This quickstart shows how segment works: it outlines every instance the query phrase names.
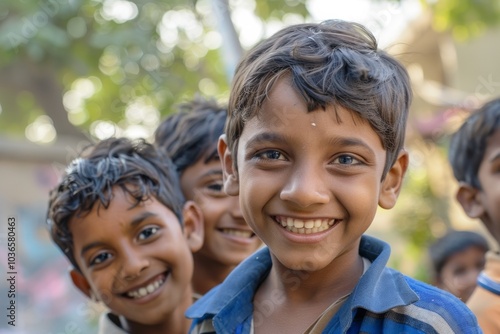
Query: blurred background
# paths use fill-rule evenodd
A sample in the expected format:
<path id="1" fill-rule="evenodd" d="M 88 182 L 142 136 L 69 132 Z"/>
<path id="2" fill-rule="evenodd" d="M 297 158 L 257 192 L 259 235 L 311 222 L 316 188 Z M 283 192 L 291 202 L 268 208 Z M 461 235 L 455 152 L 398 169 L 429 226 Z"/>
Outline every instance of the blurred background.
<path id="1" fill-rule="evenodd" d="M 245 51 L 259 41 L 287 25 L 336 18 L 364 23 L 374 34 L 382 47 L 399 58 L 406 66 L 411 76 L 415 96 L 408 125 L 407 146 L 412 160 L 402 194 L 394 210 L 381 210 L 368 233 L 388 241 L 393 249 L 391 265 L 408 275 L 428 281 L 427 245 L 451 228 L 485 232 L 480 223 L 467 218 L 454 200 L 456 185 L 446 158 L 449 135 L 470 111 L 500 94 L 500 2 L 496 0 L 350 0 L 133 0 L 1 0 L 0 5 L 0 265 L 2 271 L 0 309 L 7 310 L 7 222 L 9 217 L 15 217 L 17 242 L 16 255 L 16 327 L 9 326 L 1 313 L 0 333 L 88 333 L 94 331 L 101 306 L 90 302 L 70 284 L 67 261 L 49 239 L 45 224 L 48 192 L 55 185 L 62 170 L 87 143 L 113 136 L 142 137 L 150 139 L 161 119 L 174 110 L 176 105 L 189 99 L 196 93 L 225 102 L 235 65 Z"/>

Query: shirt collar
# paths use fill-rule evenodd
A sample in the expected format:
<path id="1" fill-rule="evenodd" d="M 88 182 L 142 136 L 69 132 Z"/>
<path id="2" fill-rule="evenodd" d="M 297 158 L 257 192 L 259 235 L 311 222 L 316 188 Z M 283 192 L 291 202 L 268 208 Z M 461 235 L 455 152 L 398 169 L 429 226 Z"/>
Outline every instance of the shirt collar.
<path id="1" fill-rule="evenodd" d="M 365 235 L 361 238 L 360 255 L 366 258 L 372 262 L 371 266 L 361 278 L 347 301 L 332 320 L 337 322 L 343 328 L 347 328 L 351 323 L 354 310 L 358 308 L 363 308 L 375 313 L 381 313 L 398 306 L 411 304 L 419 299 L 415 292 L 411 289 L 402 274 L 386 267 L 390 254 L 390 247 L 387 243 L 372 237 Z M 213 289 L 186 311 L 187 318 L 202 318 L 214 316 L 214 326 L 219 320 L 224 322 L 225 328 L 234 328 L 252 315 L 253 309 L 252 300 L 256 290 L 270 270 L 272 263 L 268 248 L 264 247 L 245 260 L 228 276 L 223 284 Z"/>

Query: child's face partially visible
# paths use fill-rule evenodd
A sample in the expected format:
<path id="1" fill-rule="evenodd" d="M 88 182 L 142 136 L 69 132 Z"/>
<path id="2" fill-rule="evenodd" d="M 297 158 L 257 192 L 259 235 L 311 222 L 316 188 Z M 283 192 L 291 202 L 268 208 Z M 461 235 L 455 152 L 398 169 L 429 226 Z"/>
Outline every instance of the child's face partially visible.
<path id="1" fill-rule="evenodd" d="M 114 313 L 123 316 L 133 322 L 149 325 L 159 324 L 187 298 L 191 298 L 189 288 L 193 267 L 191 250 L 177 218 L 172 211 L 153 198 L 133 207 L 131 197 L 118 187 L 113 187 L 113 198 L 107 209 L 102 206 L 95 205 L 88 215 L 71 218 L 70 227 L 74 242 L 74 252 L 76 260 L 93 294 Z"/>
<path id="2" fill-rule="evenodd" d="M 343 255 L 357 256 L 360 237 L 371 224 L 379 203 L 388 208 L 394 205 L 395 198 L 389 198 L 384 190 L 386 181 L 381 182 L 386 156 L 379 137 L 367 122 L 337 105 L 339 121 L 336 117 L 333 105 L 309 113 L 303 99 L 295 92 L 286 79 L 279 79 L 258 113 L 246 123 L 238 143 L 237 173 L 229 172 L 228 180 L 234 179 L 241 199 L 243 213 L 248 223 L 281 263 L 287 268 L 295 270 L 321 270 Z M 225 185 L 231 190 L 231 181 Z M 230 165 L 229 158 L 224 164 Z M 393 180 L 392 175 L 385 180 Z"/>
<path id="3" fill-rule="evenodd" d="M 499 243 L 500 241 L 500 130 L 497 130 L 486 142 L 487 145 L 483 159 L 479 168 L 478 176 L 482 189 L 478 194 L 478 196 L 483 212 L 483 221 L 490 232 Z"/>
<path id="4" fill-rule="evenodd" d="M 203 211 L 205 234 L 203 247 L 194 255 L 204 258 L 206 263 L 215 262 L 227 266 L 235 266 L 260 247 L 261 242 L 246 223 L 241 213 L 238 196 L 229 196 L 223 191 L 222 182 L 222 170 L 220 160 L 216 159 L 206 162 L 203 157 L 183 172 L 181 178 L 181 186 L 186 199 L 195 201 Z"/>
<path id="5" fill-rule="evenodd" d="M 485 260 L 485 251 L 482 247 L 472 246 L 450 256 L 442 268 L 439 278 L 438 286 L 441 288 L 450 292 L 459 298 L 464 302 L 466 302 L 476 287 L 477 278 L 480 272 L 484 268 Z"/>

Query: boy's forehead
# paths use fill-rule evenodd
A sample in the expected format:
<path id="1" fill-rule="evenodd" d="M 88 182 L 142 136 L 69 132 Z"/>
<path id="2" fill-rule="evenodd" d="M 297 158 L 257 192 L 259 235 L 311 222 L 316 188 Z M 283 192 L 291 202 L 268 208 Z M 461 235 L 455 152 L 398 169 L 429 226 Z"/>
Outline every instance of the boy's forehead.
<path id="1" fill-rule="evenodd" d="M 324 107 L 325 108 L 320 107 L 314 110 L 309 111 L 306 105 L 301 106 L 293 105 L 282 105 L 270 102 L 267 106 L 264 102 L 263 107 L 256 111 L 254 116 L 260 124 L 268 125 L 272 128 L 286 127 L 291 126 L 304 114 L 308 114 L 309 124 L 304 124 L 305 128 L 304 129 L 314 128 L 315 129 L 319 129 L 326 119 L 335 123 L 335 124 L 350 123 L 357 125 L 369 123 L 368 121 L 360 116 L 359 113 L 353 111 L 336 104 L 330 104 Z"/>
<path id="2" fill-rule="evenodd" d="M 339 104 L 332 103 L 328 104 L 324 107 L 319 106 L 316 110 L 308 110 L 307 102 L 304 98 L 293 86 L 288 77 L 284 77 L 276 82 L 270 92 L 264 100 L 261 107 L 256 110 L 254 117 L 258 117 L 259 121 L 274 126 L 288 126 L 299 117 L 302 113 L 310 113 L 313 124 L 315 118 L 322 112 L 327 114 L 328 118 L 338 123 L 342 123 L 343 121 L 366 122 L 358 113 L 343 107 Z"/>

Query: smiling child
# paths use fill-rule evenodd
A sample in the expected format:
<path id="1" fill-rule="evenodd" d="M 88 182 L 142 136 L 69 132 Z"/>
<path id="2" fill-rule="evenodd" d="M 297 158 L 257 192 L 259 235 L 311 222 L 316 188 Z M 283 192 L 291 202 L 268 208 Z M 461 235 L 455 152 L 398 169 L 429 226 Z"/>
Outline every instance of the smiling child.
<path id="1" fill-rule="evenodd" d="M 226 110 L 213 101 L 199 96 L 190 101 L 181 105 L 179 111 L 166 118 L 157 129 L 155 135 L 155 144 L 172 159 L 180 175 L 181 188 L 186 199 L 195 201 L 200 207 L 203 214 L 204 226 L 204 242 L 202 248 L 193 254 L 194 262 L 194 272 L 192 282 L 195 300 L 215 286 L 222 282 L 237 265 L 260 247 L 262 243 L 245 221 L 241 213 L 238 196 L 229 196 L 223 191 L 222 168 L 217 149 L 218 138 L 223 132 L 226 116 Z"/>
<path id="2" fill-rule="evenodd" d="M 61 182 L 51 193 L 48 214 L 48 219 L 52 238 L 68 258 L 73 266 L 71 277 L 75 285 L 88 297 L 104 303 L 110 310 L 100 319 L 100 333 L 170 333 L 183 334 L 187 332 L 190 322 L 184 316 L 184 312 L 192 302 L 191 280 L 193 268 L 192 251 L 198 250 L 202 246 L 203 230 L 200 210 L 192 201 L 184 202 L 173 165 L 168 158 L 163 157 L 149 144 L 141 140 L 133 142 L 126 139 L 110 139 L 98 143 L 69 164 Z"/>
<path id="3" fill-rule="evenodd" d="M 213 289 L 189 308 L 186 314 L 194 319 L 191 333 L 481 333 L 475 317 L 460 300 L 449 293 L 408 277 L 386 266 L 390 253 L 389 244 L 363 234 L 372 223 L 378 207 L 390 210 L 396 203 L 409 161 L 408 153 L 404 149 L 405 127 L 411 99 L 410 81 L 404 66 L 378 47 L 374 36 L 360 24 L 331 20 L 319 24 L 307 23 L 286 27 L 251 49 L 237 67 L 230 95 L 225 133 L 219 141 L 219 153 L 223 166 L 225 192 L 239 197 L 242 213 L 247 223 L 266 246 L 236 267 L 222 284 Z"/>

